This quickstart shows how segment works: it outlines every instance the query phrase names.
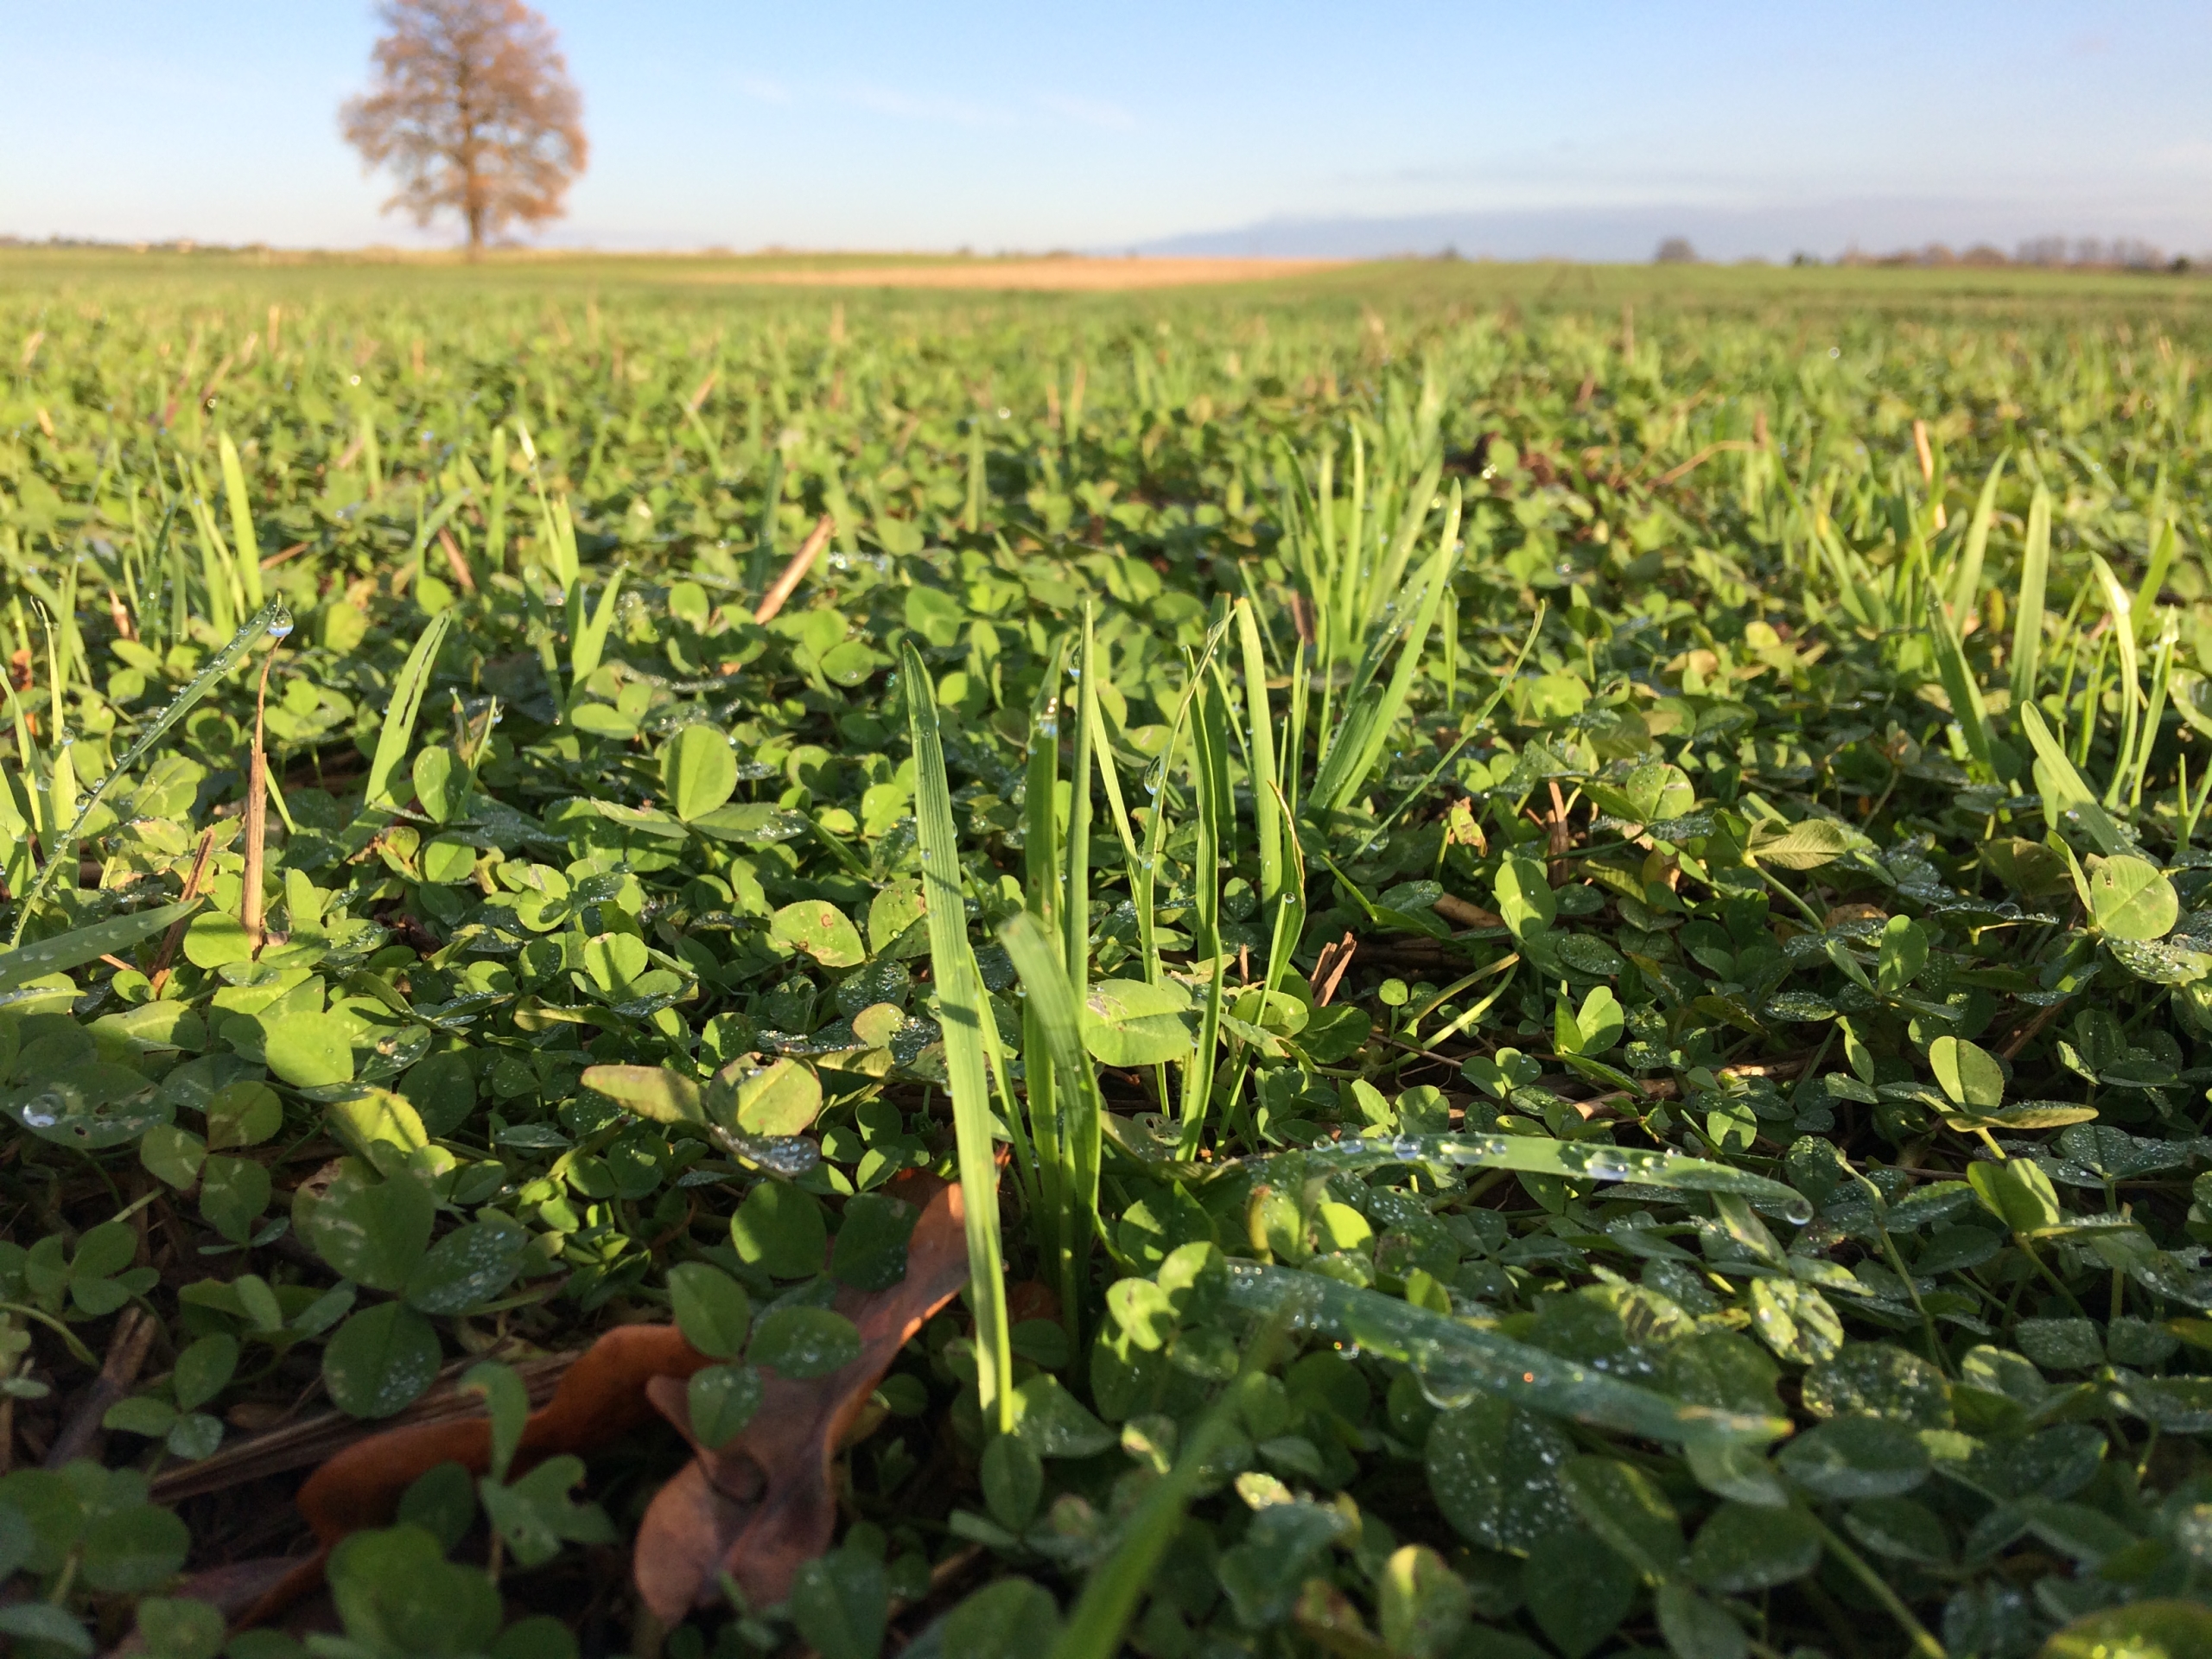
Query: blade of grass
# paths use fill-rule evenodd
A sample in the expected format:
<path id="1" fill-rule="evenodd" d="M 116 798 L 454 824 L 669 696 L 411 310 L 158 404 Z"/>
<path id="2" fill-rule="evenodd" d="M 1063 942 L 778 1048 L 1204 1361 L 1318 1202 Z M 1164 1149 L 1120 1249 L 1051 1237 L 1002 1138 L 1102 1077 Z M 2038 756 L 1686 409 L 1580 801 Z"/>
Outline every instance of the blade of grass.
<path id="1" fill-rule="evenodd" d="M 983 1033 L 991 1014 L 967 937 L 959 854 L 933 687 L 919 654 L 910 639 L 902 645 L 901 672 L 915 766 L 916 819 L 931 962 L 955 1121 L 957 1165 L 963 1204 L 982 1411 L 1001 1433 L 1011 1433 L 1014 1424 L 1012 1363 Z"/>
<path id="2" fill-rule="evenodd" d="M 1208 977 L 1196 1052 L 1185 1070 L 1181 1110 L 1181 1155 L 1196 1156 L 1210 1109 L 1220 1035 L 1224 971 L 1220 934 L 1220 862 L 1234 809 L 1228 777 L 1228 709 L 1218 684 L 1202 667 L 1194 671 L 1200 683 L 1193 732 L 1192 783 L 1198 817 L 1193 879 L 1194 938 L 1197 959 L 1207 965 Z"/>
<path id="3" fill-rule="evenodd" d="M 2132 599 L 2102 556 L 2093 552 L 2089 556 L 2095 577 L 2106 600 L 2112 625 L 2109 631 L 2118 650 L 2122 709 L 2122 731 L 2102 804 L 2109 810 L 2116 807 L 2133 757 L 2145 700 Z M 2094 718 L 2094 703 L 2088 705 Z"/>
<path id="4" fill-rule="evenodd" d="M 1271 921 L 1281 898 L 1283 878 L 1282 838 L 1275 785 L 1273 722 L 1270 713 L 1264 647 L 1251 601 L 1244 600 L 1236 607 L 1242 651 L 1245 696 L 1250 734 L 1248 753 L 1255 804 L 1254 833 L 1257 849 L 1261 914 Z"/>
<path id="5" fill-rule="evenodd" d="M 1071 1344 L 1079 1344 L 1085 1303 L 1084 1276 L 1090 1248 L 1098 1232 L 1098 1191 L 1103 1101 L 1080 1033 L 1082 1000 L 1054 953 L 1054 941 L 1036 918 L 1023 911 L 1001 925 L 999 937 L 1022 981 L 1026 1014 L 1034 1012 L 1061 1089 L 1064 1163 L 1061 1191 L 1066 1208 L 1058 1230 L 1058 1249 L 1054 1265 L 1064 1321 Z"/>
<path id="6" fill-rule="evenodd" d="M 2050 565 L 2051 502 L 2048 489 L 2039 481 L 2031 497 L 2024 547 L 2012 659 L 2011 692 L 2014 708 L 2024 706 L 2036 695 L 2040 652 L 2045 624 L 2044 601 Z"/>
<path id="7" fill-rule="evenodd" d="M 1064 635 L 1053 645 L 1031 708 L 1025 794 L 1025 902 L 1028 912 L 1049 931 L 1058 933 L 1063 873 L 1058 801 L 1061 698 L 1069 641 Z M 1039 1007 L 1026 1000 L 1023 1005 L 1024 1078 L 1030 1135 L 1037 1160 L 1038 1207 L 1033 1213 L 1033 1233 L 1040 1259 L 1056 1263 L 1060 1258 L 1066 1204 L 1063 1186 L 1065 1163 L 1051 1049 Z"/>
<path id="8" fill-rule="evenodd" d="M 1358 793 L 1380 759 L 1390 731 L 1408 699 L 1414 678 L 1421 665 L 1429 633 L 1446 593 L 1461 516 L 1461 497 L 1456 485 L 1438 547 L 1418 582 L 1400 593 L 1397 614 L 1404 615 L 1418 597 L 1418 608 L 1398 647 L 1397 663 L 1389 683 L 1377 695 L 1370 684 L 1354 703 L 1332 744 L 1311 795 L 1317 807 L 1324 812 L 1340 810 Z M 1373 643 L 1355 682 L 1377 671 L 1395 631 L 1386 629 Z"/>
<path id="9" fill-rule="evenodd" d="M 232 529 L 233 546 L 240 586 L 246 606 L 257 610 L 264 601 L 258 545 L 238 452 L 227 431 L 219 435 L 219 462 Z"/>
<path id="10" fill-rule="evenodd" d="M 421 706 L 439 652 L 454 615 L 448 609 L 435 614 L 415 645 L 393 685 L 366 782 L 363 804 L 372 808 L 387 804 L 391 777 L 407 753 Z"/>
<path id="11" fill-rule="evenodd" d="M 1986 545 L 1994 512 L 1999 482 L 2009 459 L 2009 452 L 2001 452 L 1985 479 L 1967 531 L 1949 596 L 1953 616 L 1961 620 L 1975 608 L 1979 596 Z"/>

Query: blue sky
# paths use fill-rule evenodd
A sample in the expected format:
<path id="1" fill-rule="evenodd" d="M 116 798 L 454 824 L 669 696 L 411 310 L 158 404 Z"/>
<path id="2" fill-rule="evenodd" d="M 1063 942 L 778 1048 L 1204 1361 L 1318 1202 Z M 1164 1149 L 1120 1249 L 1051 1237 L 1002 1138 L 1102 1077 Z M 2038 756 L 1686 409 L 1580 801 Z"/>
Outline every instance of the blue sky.
<path id="1" fill-rule="evenodd" d="M 552 242 L 608 247 L 1118 249 L 1205 232 L 1277 249 L 1326 237 L 1316 221 L 1377 221 L 1368 238 L 1450 237 L 1469 253 L 1647 257 L 1654 226 L 1678 226 L 1718 257 L 2033 235 L 2134 236 L 2187 251 L 2212 251 L 2212 6 L 1976 0 L 1501 4 L 996 3 L 764 5 L 687 0 L 543 0 L 584 95 L 593 163 Z M 337 138 L 335 106 L 364 82 L 374 18 L 350 0 L 0 0 L 10 94 L 0 104 L 0 232 L 333 245 L 434 241 L 377 209 L 385 193 Z"/>

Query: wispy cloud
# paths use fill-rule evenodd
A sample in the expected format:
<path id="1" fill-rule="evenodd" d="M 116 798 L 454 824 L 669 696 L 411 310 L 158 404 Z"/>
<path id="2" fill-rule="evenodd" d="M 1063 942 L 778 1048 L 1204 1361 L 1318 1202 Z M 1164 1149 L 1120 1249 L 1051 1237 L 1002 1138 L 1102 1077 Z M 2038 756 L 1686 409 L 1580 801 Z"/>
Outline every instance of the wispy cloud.
<path id="1" fill-rule="evenodd" d="M 747 75 L 738 78 L 737 86 L 742 94 L 755 100 L 779 105 L 789 105 L 795 102 L 793 93 L 781 83 L 765 77 Z"/>
<path id="2" fill-rule="evenodd" d="M 1033 101 L 1042 111 L 1063 120 L 1102 130 L 1122 131 L 1133 130 L 1139 125 L 1135 114 L 1122 106 L 1108 100 L 1054 93 L 1037 93 Z"/>
<path id="3" fill-rule="evenodd" d="M 841 101 L 871 112 L 911 120 L 973 128 L 998 128 L 1016 124 L 1014 116 L 1005 111 L 954 98 L 918 95 L 873 84 L 861 83 L 841 87 L 837 94 Z"/>

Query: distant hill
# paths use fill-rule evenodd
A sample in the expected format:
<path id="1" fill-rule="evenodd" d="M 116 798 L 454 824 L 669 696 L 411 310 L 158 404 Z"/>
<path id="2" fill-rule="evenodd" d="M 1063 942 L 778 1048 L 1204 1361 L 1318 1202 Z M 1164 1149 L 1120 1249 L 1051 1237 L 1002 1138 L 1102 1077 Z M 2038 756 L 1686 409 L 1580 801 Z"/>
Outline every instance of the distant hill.
<path id="1" fill-rule="evenodd" d="M 2025 240 L 2070 227 L 2049 225 L 2031 204 L 1875 199 L 1743 208 L 1695 207 L 1570 207 L 1388 217 L 1270 218 L 1236 228 L 1195 232 L 1105 251 L 1177 256 L 1361 258 L 1453 252 L 1468 258 L 1644 261 L 1669 238 L 1684 237 L 1701 257 L 1722 262 L 1758 257 L 1781 262 L 1802 251 L 1827 261 L 1856 249 L 1870 254 L 1939 242 L 1961 249 L 1983 242 L 2011 252 Z"/>

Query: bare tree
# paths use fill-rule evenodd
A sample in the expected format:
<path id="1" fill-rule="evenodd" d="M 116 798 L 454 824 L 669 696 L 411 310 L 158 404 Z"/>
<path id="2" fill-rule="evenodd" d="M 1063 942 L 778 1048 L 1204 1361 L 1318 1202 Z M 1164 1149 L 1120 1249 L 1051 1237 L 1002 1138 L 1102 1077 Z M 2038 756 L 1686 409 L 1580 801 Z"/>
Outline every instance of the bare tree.
<path id="1" fill-rule="evenodd" d="M 374 86 L 341 107 L 341 130 L 371 168 L 390 165 L 401 185 L 383 211 L 404 207 L 423 226 L 442 211 L 455 211 L 466 225 L 470 257 L 512 224 L 534 225 L 562 215 L 568 186 L 586 168 L 588 153 L 580 95 L 568 76 L 555 32 L 542 16 L 518 0 L 383 0 L 378 10 L 385 31 L 373 49 Z"/>

